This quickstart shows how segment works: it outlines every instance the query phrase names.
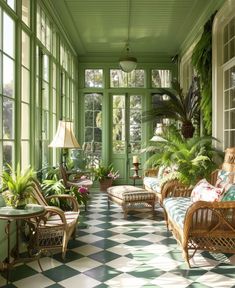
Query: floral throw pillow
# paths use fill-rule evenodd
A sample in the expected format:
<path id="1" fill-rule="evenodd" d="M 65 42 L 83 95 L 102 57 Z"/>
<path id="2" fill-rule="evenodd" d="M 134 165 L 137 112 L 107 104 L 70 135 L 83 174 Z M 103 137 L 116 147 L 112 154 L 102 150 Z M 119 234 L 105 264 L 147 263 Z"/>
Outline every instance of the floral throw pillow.
<path id="1" fill-rule="evenodd" d="M 191 196 L 191 198 L 192 202 L 203 201 L 213 202 L 216 201 L 220 201 L 221 196 L 223 191 L 223 189 L 212 186 L 210 183 L 208 183 L 206 179 L 202 179 L 197 183 L 192 191 Z"/>

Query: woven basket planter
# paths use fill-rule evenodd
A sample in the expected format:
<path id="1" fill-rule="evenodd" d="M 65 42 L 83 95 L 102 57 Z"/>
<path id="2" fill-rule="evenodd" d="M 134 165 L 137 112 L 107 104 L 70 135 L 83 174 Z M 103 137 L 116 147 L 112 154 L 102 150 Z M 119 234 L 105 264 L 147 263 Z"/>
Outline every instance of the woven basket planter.
<path id="1" fill-rule="evenodd" d="M 113 179 L 111 178 L 105 178 L 107 179 L 103 179 L 99 181 L 100 183 L 100 191 L 105 192 L 107 192 L 107 189 L 112 186 Z"/>

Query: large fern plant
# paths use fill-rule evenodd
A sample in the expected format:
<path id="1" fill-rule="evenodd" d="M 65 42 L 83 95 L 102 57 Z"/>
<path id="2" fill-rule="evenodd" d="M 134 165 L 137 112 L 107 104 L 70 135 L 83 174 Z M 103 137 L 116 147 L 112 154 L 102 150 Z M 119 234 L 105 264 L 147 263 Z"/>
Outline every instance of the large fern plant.
<path id="1" fill-rule="evenodd" d="M 170 166 L 175 165 L 178 169 L 177 176 L 182 183 L 194 185 L 199 179 L 204 178 L 208 178 L 210 174 L 222 161 L 223 157 L 223 153 L 213 147 L 212 142 L 213 138 L 209 136 L 200 137 L 196 136 L 190 139 L 184 139 L 179 131 L 173 126 L 169 126 L 171 127 L 166 128 L 162 136 L 162 141 L 154 142 L 153 141 L 152 145 L 143 150 L 146 152 L 151 152 L 152 155 L 149 157 L 145 164 L 146 167 L 160 166 L 161 165 Z"/>

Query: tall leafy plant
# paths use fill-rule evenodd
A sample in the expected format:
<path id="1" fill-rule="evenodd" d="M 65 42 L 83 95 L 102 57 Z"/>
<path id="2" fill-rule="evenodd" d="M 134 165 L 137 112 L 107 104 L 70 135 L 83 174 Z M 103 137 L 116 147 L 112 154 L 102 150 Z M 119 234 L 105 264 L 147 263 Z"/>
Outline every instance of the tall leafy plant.
<path id="1" fill-rule="evenodd" d="M 181 133 L 185 139 L 193 137 L 194 132 L 195 130 L 194 123 L 198 118 L 199 113 L 199 109 L 200 95 L 198 87 L 198 79 L 195 77 L 192 81 L 192 83 L 188 91 L 188 93 L 184 94 L 179 84 L 175 79 L 172 83 L 172 90 L 161 88 L 159 89 L 158 93 L 163 95 L 167 95 L 167 100 L 160 100 L 157 104 L 156 102 L 156 107 L 150 110 L 143 113 L 143 121 L 152 121 L 158 118 L 166 118 L 173 119 L 181 123 Z"/>
<path id="2" fill-rule="evenodd" d="M 206 134 L 211 135 L 212 131 L 212 29 L 213 21 L 215 14 L 213 14 L 209 20 L 208 20 L 204 26 L 204 30 L 199 41 L 195 47 L 193 51 L 192 58 L 192 63 L 200 79 L 201 102 L 200 105 L 202 112 L 203 120 L 206 132 Z"/>

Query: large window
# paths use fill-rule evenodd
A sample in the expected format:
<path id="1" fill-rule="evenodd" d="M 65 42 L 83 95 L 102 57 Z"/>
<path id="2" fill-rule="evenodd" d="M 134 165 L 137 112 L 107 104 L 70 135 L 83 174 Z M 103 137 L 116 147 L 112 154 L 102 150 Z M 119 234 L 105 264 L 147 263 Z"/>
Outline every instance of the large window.
<path id="1" fill-rule="evenodd" d="M 2 20 L 3 25 L 1 27 L 0 36 L 1 34 L 0 49 L 0 60 L 1 58 L 0 74 L 3 76 L 0 79 L 0 109 L 1 113 L 0 124 L 0 171 L 7 163 L 14 166 L 15 146 L 15 104 L 15 79 L 14 75 L 15 69 L 15 23 L 11 17 L 5 12 L 0 9 L 0 13 Z"/>
<path id="2" fill-rule="evenodd" d="M 75 120 L 75 115 L 74 110 L 77 80 L 76 57 L 64 34 L 60 30 L 47 10 L 41 5 L 41 1 L 23 0 L 19 1 L 13 0 L 4 0 L 8 5 L 2 5 L 3 0 L 0 0 L 0 107 L 0 175 L 4 166 L 8 163 L 14 166 L 18 163 L 24 168 L 30 165 L 39 170 L 44 165 L 55 165 L 59 157 L 58 149 L 51 149 L 47 147 L 55 134 L 58 123 L 58 119 L 62 117 L 67 120 Z M 65 96 L 64 110 L 60 111 L 61 98 L 62 93 L 60 89 L 64 83 L 63 93 Z M 35 23 L 34 18 L 37 14 L 37 20 L 36 25 L 30 25 Z M 64 76 L 62 81 L 59 73 L 62 72 Z M 15 41 L 17 40 L 18 49 L 15 49 Z M 17 23 L 19 29 L 14 29 Z"/>

